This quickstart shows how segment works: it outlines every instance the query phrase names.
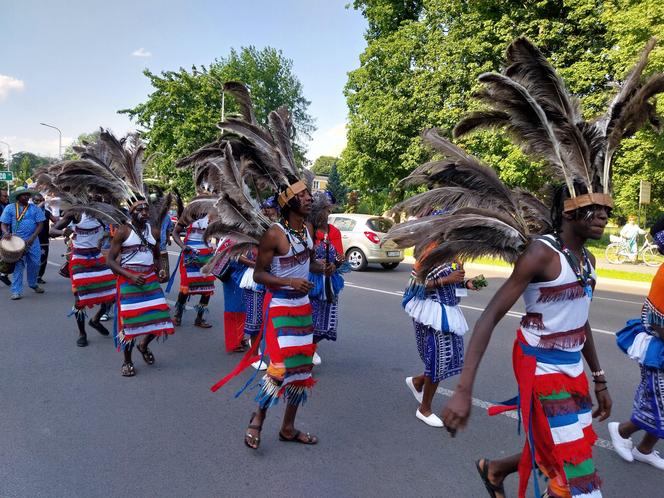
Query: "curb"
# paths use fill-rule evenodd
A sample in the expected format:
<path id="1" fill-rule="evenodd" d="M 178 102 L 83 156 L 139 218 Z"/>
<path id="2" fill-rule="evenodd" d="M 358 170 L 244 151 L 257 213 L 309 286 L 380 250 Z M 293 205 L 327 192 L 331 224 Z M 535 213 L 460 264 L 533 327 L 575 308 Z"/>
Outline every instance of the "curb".
<path id="1" fill-rule="evenodd" d="M 600 276 L 599 275 L 597 283 L 597 289 L 602 290 L 615 290 L 616 288 L 629 289 L 633 291 L 648 291 L 650 288 L 651 282 L 635 282 L 627 280 L 609 278 Z M 489 271 L 506 275 L 510 275 L 512 272 L 512 268 L 508 267 L 485 264 L 473 263 L 466 263 L 464 266 L 468 269 L 480 271 Z M 415 259 L 410 256 L 406 256 L 402 262 L 408 264 L 415 264 Z"/>

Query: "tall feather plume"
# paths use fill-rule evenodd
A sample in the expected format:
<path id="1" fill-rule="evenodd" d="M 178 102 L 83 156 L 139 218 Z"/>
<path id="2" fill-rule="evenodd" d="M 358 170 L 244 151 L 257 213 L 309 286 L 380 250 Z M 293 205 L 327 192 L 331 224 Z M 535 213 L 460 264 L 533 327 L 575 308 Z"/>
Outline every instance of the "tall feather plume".
<path id="1" fill-rule="evenodd" d="M 224 83 L 223 88 L 224 91 L 230 93 L 235 99 L 240 108 L 240 112 L 244 120 L 252 124 L 257 124 L 253 108 L 253 103 L 248 89 L 244 84 L 233 81 Z"/>
<path id="2" fill-rule="evenodd" d="M 205 216 L 213 209 L 219 197 L 211 195 L 196 196 L 190 201 L 184 209 L 177 222 L 183 226 L 187 226 L 199 219 Z"/>

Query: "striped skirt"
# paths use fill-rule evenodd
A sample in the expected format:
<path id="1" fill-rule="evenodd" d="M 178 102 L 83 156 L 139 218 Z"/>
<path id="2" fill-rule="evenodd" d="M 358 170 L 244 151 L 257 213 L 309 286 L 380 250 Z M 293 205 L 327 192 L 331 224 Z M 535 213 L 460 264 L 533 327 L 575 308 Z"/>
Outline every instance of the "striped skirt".
<path id="1" fill-rule="evenodd" d="M 266 337 L 266 353 L 270 359 L 268 370 L 261 383 L 261 388 L 256 399 L 262 408 L 267 408 L 277 403 L 280 397 L 284 398 L 289 405 L 298 405 L 304 403 L 307 398 L 307 389 L 312 387 L 315 382 L 312 376 L 313 358 L 316 348 L 313 342 L 313 326 L 311 305 L 304 298 L 304 303 L 300 304 L 301 299 L 292 299 L 298 304 L 292 306 L 282 305 L 288 300 L 281 298 L 279 306 L 273 306 L 268 301 L 267 322 L 265 329 Z M 266 300 L 272 297 L 268 294 Z"/>
<path id="2" fill-rule="evenodd" d="M 116 276 L 108 267 L 100 250 L 96 248 L 84 249 L 74 248 L 71 254 L 69 265 L 70 277 L 75 300 L 75 307 L 79 309 L 105 303 L 114 302 L 116 295 Z"/>
<path id="3" fill-rule="evenodd" d="M 597 438 L 592 426 L 592 402 L 580 352 L 530 347 L 519 330 L 513 353 L 514 368 L 519 388 L 519 399 L 523 420 L 523 425 L 527 438 L 519 470 L 520 479 L 519 496 L 524 498 L 530 471 L 532 450 L 539 469 L 549 478 L 549 495 L 594 498 L 601 498 L 600 483 L 592 458 L 592 447 Z"/>
<path id="4" fill-rule="evenodd" d="M 144 285 L 140 286 L 123 276 L 118 276 L 117 287 L 117 307 L 116 346 L 121 347 L 128 346 L 135 337 L 149 334 L 159 336 L 165 336 L 174 333 L 174 327 L 170 315 L 170 311 L 157 277 L 152 266 L 141 269 L 137 267 L 124 267 L 132 273 L 145 275 L 146 281 Z"/>
<path id="5" fill-rule="evenodd" d="M 197 254 L 190 257 L 183 254 L 180 260 L 179 271 L 180 269 L 180 291 L 184 294 L 193 295 L 197 294 L 204 295 L 213 295 L 215 287 L 215 276 L 212 274 L 206 275 L 201 272 L 201 268 L 213 257 L 213 250 L 202 242 L 192 241 L 186 241 L 187 245 L 197 250 Z"/>

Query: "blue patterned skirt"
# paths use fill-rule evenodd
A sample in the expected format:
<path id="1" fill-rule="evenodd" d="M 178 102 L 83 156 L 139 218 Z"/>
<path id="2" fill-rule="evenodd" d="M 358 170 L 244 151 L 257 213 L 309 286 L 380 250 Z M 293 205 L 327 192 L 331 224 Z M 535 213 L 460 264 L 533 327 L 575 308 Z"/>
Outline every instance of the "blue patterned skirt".
<path id="1" fill-rule="evenodd" d="M 250 289 L 243 289 L 244 293 L 244 300 L 246 311 L 244 330 L 245 335 L 256 336 L 260 331 L 263 324 L 263 306 L 265 295 L 265 291 L 257 291 Z"/>
<path id="2" fill-rule="evenodd" d="M 664 370 L 641 365 L 641 382 L 637 388 L 634 400 L 631 420 L 634 424 L 648 433 L 658 438 L 664 438 Z"/>
<path id="3" fill-rule="evenodd" d="M 464 363 L 464 342 L 463 337 L 453 333 L 439 331 L 421 323 L 413 320 L 415 331 L 417 346 L 419 354 L 425 366 L 425 370 L 424 374 L 430 378 L 433 382 L 438 382 L 452 376 L 460 374 Z"/>
<path id="4" fill-rule="evenodd" d="M 332 302 L 320 299 L 311 298 L 312 313 L 314 330 L 313 329 L 314 339 L 317 341 L 324 339 L 334 341 L 337 339 L 338 322 L 338 301 L 336 297 Z"/>

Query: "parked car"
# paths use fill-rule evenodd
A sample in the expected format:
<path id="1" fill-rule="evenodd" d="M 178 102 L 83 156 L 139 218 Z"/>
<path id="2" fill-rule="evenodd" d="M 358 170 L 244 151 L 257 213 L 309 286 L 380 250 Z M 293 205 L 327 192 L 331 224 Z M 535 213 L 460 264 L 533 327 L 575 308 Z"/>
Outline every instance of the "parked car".
<path id="1" fill-rule="evenodd" d="M 395 269 L 404 258 L 404 252 L 398 248 L 394 242 L 388 241 L 381 246 L 382 241 L 387 231 L 392 227 L 393 223 L 390 219 L 378 216 L 349 213 L 336 213 L 329 216 L 328 221 L 341 231 L 343 247 L 348 262 L 353 270 L 364 271 L 369 263 L 378 263 L 386 269 L 390 270 Z"/>

